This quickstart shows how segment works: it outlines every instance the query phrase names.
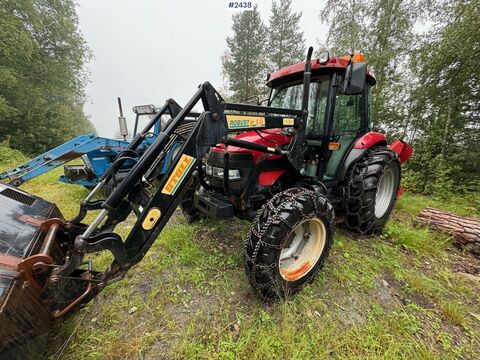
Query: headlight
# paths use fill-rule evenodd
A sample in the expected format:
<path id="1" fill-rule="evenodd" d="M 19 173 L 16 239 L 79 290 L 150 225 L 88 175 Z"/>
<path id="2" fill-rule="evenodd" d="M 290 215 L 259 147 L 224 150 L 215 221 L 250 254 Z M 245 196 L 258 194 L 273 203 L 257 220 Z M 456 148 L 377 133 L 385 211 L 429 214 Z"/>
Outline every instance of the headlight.
<path id="1" fill-rule="evenodd" d="M 212 170 L 213 172 L 213 169 L 211 165 L 206 164 L 205 170 L 208 175 L 213 175 Z"/>
<path id="2" fill-rule="evenodd" d="M 222 178 L 223 180 L 224 173 L 223 168 L 221 168 L 213 166 L 206 164 L 206 170 L 205 170 L 207 174 L 218 178 Z M 239 169 L 229 169 L 229 179 L 232 180 L 237 180 L 241 178 Z"/>
<path id="3" fill-rule="evenodd" d="M 232 180 L 237 180 L 241 178 L 240 173 L 241 172 L 237 169 L 233 169 L 235 170 L 229 170 L 229 179 Z"/>

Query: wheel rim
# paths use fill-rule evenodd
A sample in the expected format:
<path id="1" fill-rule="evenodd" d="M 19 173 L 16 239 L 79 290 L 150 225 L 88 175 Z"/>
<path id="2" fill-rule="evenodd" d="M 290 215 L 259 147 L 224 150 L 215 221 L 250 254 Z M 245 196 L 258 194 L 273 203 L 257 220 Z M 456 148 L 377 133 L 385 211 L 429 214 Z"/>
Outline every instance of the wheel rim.
<path id="1" fill-rule="evenodd" d="M 309 273 L 318 261 L 324 249 L 326 241 L 326 229 L 323 221 L 317 218 L 313 218 L 302 221 L 294 228 L 289 239 L 281 251 L 279 262 L 279 268 L 281 276 L 288 281 L 295 281 L 303 277 Z"/>
<path id="2" fill-rule="evenodd" d="M 379 218 L 383 217 L 387 211 L 390 205 L 393 195 L 395 187 L 394 174 L 390 167 L 388 168 L 381 177 L 379 181 L 378 187 L 376 192 L 375 205 L 375 217 Z"/>

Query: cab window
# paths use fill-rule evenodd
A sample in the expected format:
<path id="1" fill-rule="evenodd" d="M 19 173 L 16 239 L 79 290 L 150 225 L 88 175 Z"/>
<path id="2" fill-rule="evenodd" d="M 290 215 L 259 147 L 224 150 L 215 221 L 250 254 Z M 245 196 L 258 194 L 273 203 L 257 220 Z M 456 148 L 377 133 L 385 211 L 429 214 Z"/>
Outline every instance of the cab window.
<path id="1" fill-rule="evenodd" d="M 323 76 L 312 81 L 309 94 L 309 112 L 307 122 L 307 135 L 321 135 L 323 132 L 329 86 L 330 76 Z M 300 110 L 302 104 L 303 84 L 299 84 L 277 89 L 274 92 L 270 104 L 273 107 L 287 108 Z"/>

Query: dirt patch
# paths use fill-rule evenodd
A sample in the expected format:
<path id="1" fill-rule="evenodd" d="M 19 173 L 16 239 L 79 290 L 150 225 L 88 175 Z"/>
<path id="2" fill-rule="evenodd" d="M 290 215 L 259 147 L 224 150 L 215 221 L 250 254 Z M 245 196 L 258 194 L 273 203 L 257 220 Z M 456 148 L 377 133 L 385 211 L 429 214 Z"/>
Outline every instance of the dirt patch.
<path id="1" fill-rule="evenodd" d="M 404 304 L 403 296 L 401 296 L 401 288 L 398 282 L 393 279 L 394 278 L 385 273 L 383 277 L 375 280 L 375 285 L 374 289 L 371 294 L 371 297 L 374 299 L 386 309 L 391 309 L 395 307 L 400 304 Z"/>
<path id="2" fill-rule="evenodd" d="M 227 219 L 222 221 L 222 223 L 217 226 L 203 226 L 196 231 L 195 238 L 198 242 L 204 244 L 207 248 L 212 247 L 219 248 L 227 253 L 242 251 L 243 247 L 245 228 L 246 225 L 240 221 L 235 219 Z"/>
<path id="3" fill-rule="evenodd" d="M 464 254 L 457 249 L 451 249 L 454 257 L 454 261 L 451 267 L 453 271 L 461 273 L 465 273 L 470 274 L 476 276 L 480 276 L 480 263 L 478 259 L 473 256 L 468 254 Z"/>

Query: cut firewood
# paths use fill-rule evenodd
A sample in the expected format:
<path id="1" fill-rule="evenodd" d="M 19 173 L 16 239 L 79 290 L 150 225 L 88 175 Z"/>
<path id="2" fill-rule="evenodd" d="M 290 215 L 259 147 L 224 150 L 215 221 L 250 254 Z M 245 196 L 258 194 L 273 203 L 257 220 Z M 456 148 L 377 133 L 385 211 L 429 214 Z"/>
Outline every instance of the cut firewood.
<path id="1" fill-rule="evenodd" d="M 453 236 L 453 241 L 470 252 L 480 257 L 480 219 L 468 217 L 459 216 L 455 214 L 433 208 L 425 208 L 417 217 L 417 222 L 423 225 L 426 225 L 432 228 L 449 234 Z"/>

